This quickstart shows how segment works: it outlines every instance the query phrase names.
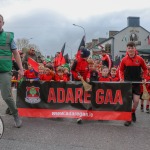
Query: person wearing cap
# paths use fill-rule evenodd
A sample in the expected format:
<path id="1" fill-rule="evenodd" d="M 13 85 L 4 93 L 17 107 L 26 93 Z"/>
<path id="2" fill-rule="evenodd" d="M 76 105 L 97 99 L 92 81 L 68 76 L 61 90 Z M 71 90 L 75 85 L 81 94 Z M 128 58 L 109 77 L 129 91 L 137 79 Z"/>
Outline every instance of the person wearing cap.
<path id="1" fill-rule="evenodd" d="M 122 82 L 124 81 L 137 82 L 135 81 L 140 82 L 143 80 L 144 83 L 147 73 L 147 67 L 142 57 L 138 55 L 135 47 L 135 43 L 133 42 L 128 42 L 126 51 L 127 51 L 126 55 L 122 60 L 120 64 L 119 71 L 119 75 L 121 83 Z M 132 110 L 132 121 L 135 122 L 136 122 L 136 116 L 135 112 L 138 106 L 139 101 L 140 97 L 140 83 L 133 83 L 132 86 L 133 103 Z M 128 121 L 123 125 L 127 126 L 131 125 L 131 121 Z M 142 80 L 141 73 L 142 75 L 141 71 L 143 71 L 143 78 Z"/>
<path id="2" fill-rule="evenodd" d="M 19 53 L 18 53 L 16 45 L 14 41 L 14 33 L 10 32 L 7 32 L 3 30 L 4 20 L 2 15 L 0 15 L 0 82 L 1 94 L 3 99 L 7 104 L 10 110 L 11 111 L 14 118 L 15 127 L 20 128 L 22 124 L 22 121 L 19 116 L 17 108 L 12 96 L 11 91 L 11 84 L 12 72 L 11 74 L 12 68 L 12 52 L 19 68 L 19 73 L 20 77 L 24 75 L 24 71 L 22 65 Z"/>
<path id="3" fill-rule="evenodd" d="M 71 72 L 73 76 L 74 81 L 81 81 L 81 75 L 86 82 L 86 80 L 89 70 L 88 65 L 89 65 L 87 60 L 90 55 L 90 51 L 85 48 L 84 48 L 81 50 L 80 57 L 78 60 L 75 60 L 71 68 Z M 77 121 L 78 124 L 82 123 L 82 119 L 80 118 L 78 118 Z"/>

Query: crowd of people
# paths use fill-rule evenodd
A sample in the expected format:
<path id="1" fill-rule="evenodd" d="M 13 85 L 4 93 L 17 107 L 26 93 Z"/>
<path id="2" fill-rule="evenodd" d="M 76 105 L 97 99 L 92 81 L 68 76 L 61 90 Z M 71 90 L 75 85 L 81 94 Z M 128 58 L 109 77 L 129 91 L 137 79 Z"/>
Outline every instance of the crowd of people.
<path id="1" fill-rule="evenodd" d="M 9 109 L 7 109 L 7 113 L 10 112 L 13 114 L 15 121 L 16 127 L 21 127 L 22 122 L 18 115 L 18 112 L 16 106 L 13 101 L 11 94 L 11 87 L 9 84 L 6 88 L 4 82 L 10 82 L 11 71 L 13 71 L 12 80 L 17 80 L 22 77 L 27 80 L 36 81 L 40 80 L 45 81 L 50 81 L 67 82 L 71 80 L 76 81 L 80 81 L 82 77 L 86 82 L 98 81 L 101 82 L 122 82 L 126 81 L 143 82 L 144 84 L 150 80 L 150 65 L 146 64 L 143 58 L 137 54 L 136 47 L 134 42 L 129 42 L 127 45 L 127 49 L 126 56 L 123 58 L 118 66 L 113 66 L 112 60 L 111 60 L 109 55 L 106 53 L 105 49 L 102 49 L 101 54 L 101 59 L 95 59 L 95 60 L 90 57 L 90 51 L 84 47 L 81 47 L 80 53 L 80 57 L 76 57 L 68 62 L 61 65 L 56 64 L 56 57 L 60 54 L 59 51 L 53 60 L 48 57 L 43 60 L 40 56 L 36 56 L 35 50 L 32 46 L 26 54 L 21 51 L 17 51 L 15 43 L 13 39 L 13 34 L 10 35 L 11 38 L 8 42 L 11 46 L 8 53 L 8 46 L 3 46 L 7 43 L 0 43 L 0 83 L 2 83 L 2 96 L 8 105 Z M 133 96 L 132 117 L 132 121 L 127 121 L 124 125 L 127 126 L 131 125 L 131 122 L 136 122 L 136 115 L 135 113 L 139 103 L 140 97 L 143 91 L 142 87 L 140 83 L 134 83 L 132 88 Z M 4 24 L 3 18 L 0 14 L 0 35 L 1 41 L 5 41 L 8 35 L 2 28 Z M 27 59 L 32 58 L 38 65 L 38 70 L 35 70 L 34 66 L 29 63 Z M 149 114 L 149 106 L 150 100 L 148 100 L 146 106 L 146 110 Z M 144 104 L 142 100 L 141 105 L 141 110 L 144 111 Z M 150 92 L 150 84 L 146 84 L 148 92 Z M 81 124 L 81 117 L 76 121 Z M 18 72 L 20 76 L 18 76 L 16 72 Z M 11 53 L 14 55 L 11 58 Z M 11 67 L 12 64 L 13 69 Z"/>
<path id="2" fill-rule="evenodd" d="M 81 47 L 80 57 L 73 60 L 65 64 L 59 66 L 55 66 L 55 58 L 52 60 L 48 59 L 43 60 L 39 62 L 38 58 L 35 54 L 35 52 L 34 48 L 30 48 L 30 49 L 27 54 L 22 57 L 22 63 L 24 67 L 24 78 L 32 81 L 36 81 L 40 80 L 45 81 L 50 81 L 67 82 L 71 80 L 76 81 L 80 81 L 82 77 L 86 82 L 98 81 L 103 82 L 115 82 L 134 81 L 140 82 L 140 81 L 144 83 L 150 81 L 150 65 L 145 62 L 143 58 L 138 55 L 136 49 L 134 42 L 129 42 L 127 45 L 127 52 L 125 57 L 123 58 L 118 66 L 114 66 L 110 57 L 106 52 L 105 49 L 102 49 L 101 54 L 101 59 L 95 59 L 95 60 L 90 57 L 90 51 L 84 47 Z M 135 112 L 137 108 L 140 99 L 143 92 L 143 88 L 142 84 L 138 83 L 134 83 L 132 88 L 133 94 L 132 118 L 132 119 L 135 123 L 136 121 L 136 117 Z M 36 61 L 39 65 L 37 73 L 34 69 L 33 66 L 28 63 L 28 57 L 30 57 Z M 146 112 L 149 113 L 149 106 L 150 100 L 148 100 L 146 106 Z M 144 108 L 144 102 L 145 101 L 141 100 L 141 109 L 143 112 Z M 150 91 L 150 84 L 146 84 L 146 86 L 149 93 Z M 128 126 L 132 123 L 128 121 L 124 124 Z M 76 121 L 81 124 L 81 118 L 80 118 Z M 22 55 L 22 53 L 19 54 Z"/>

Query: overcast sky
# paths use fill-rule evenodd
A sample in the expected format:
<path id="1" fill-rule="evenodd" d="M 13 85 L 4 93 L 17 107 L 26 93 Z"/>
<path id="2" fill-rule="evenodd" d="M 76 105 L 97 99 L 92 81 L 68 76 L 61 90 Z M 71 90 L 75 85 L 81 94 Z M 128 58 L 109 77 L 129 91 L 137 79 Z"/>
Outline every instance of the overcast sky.
<path id="1" fill-rule="evenodd" d="M 0 0 L 0 12 L 4 17 L 5 24 L 3 28 L 7 31 L 11 31 L 15 33 L 15 39 L 21 38 L 25 38 L 30 39 L 30 43 L 36 44 L 44 55 L 54 55 L 58 50 L 59 52 L 66 41 L 66 46 L 65 53 L 67 53 L 71 56 L 72 51 L 72 55 L 76 53 L 77 49 L 84 34 L 84 30 L 79 27 L 71 25 L 76 24 L 84 27 L 86 34 L 86 42 L 90 42 L 94 38 L 104 37 L 108 37 L 109 30 L 115 30 L 119 31 L 127 26 L 127 17 L 132 16 L 140 17 L 140 25 L 149 31 L 150 31 L 150 4 L 149 0 L 100 0 Z"/>

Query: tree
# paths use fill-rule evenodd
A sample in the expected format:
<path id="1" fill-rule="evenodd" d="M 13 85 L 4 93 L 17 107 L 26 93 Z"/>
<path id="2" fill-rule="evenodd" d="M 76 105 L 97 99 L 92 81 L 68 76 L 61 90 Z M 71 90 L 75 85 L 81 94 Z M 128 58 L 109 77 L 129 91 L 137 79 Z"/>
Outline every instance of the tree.
<path id="1" fill-rule="evenodd" d="M 23 39 L 17 39 L 16 42 L 17 48 L 18 50 L 22 50 L 23 53 L 26 53 L 29 49 L 29 48 L 33 47 L 35 49 L 36 53 L 38 56 L 42 56 L 42 55 L 37 45 L 30 43 L 30 40 L 25 38 L 21 38 Z"/>

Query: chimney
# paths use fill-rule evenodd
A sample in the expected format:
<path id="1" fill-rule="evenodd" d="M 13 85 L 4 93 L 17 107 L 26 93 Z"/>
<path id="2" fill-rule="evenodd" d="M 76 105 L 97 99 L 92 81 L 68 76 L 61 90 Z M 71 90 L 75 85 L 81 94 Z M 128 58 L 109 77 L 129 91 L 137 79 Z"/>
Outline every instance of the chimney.
<path id="1" fill-rule="evenodd" d="M 138 17 L 128 17 L 127 19 L 128 27 L 139 27 L 140 25 L 140 18 Z"/>

